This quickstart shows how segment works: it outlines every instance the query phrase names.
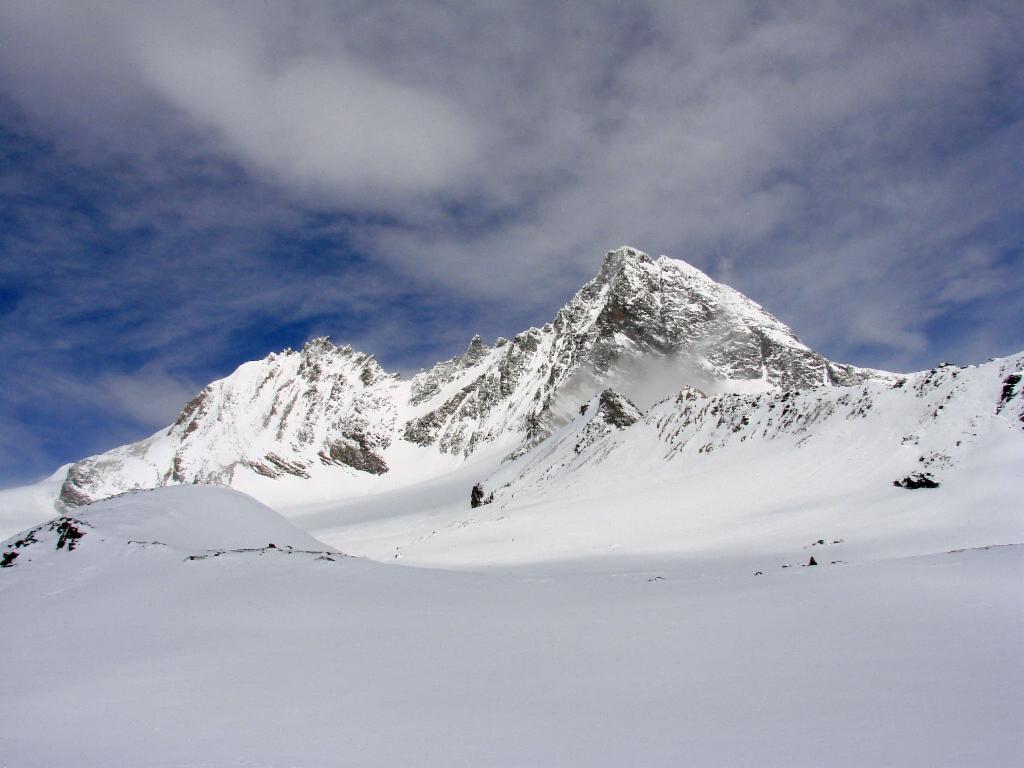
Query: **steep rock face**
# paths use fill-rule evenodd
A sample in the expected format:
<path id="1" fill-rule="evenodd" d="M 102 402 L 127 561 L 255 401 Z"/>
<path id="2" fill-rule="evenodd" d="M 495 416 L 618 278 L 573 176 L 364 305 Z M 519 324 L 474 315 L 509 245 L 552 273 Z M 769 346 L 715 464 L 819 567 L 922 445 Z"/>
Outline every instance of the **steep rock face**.
<path id="1" fill-rule="evenodd" d="M 766 391 L 772 389 L 852 384 L 885 374 L 833 363 L 807 348 L 785 325 L 733 289 L 717 283 L 687 263 L 663 257 L 656 260 L 630 247 L 607 253 L 599 274 L 582 288 L 547 326 L 531 329 L 494 348 L 488 357 L 474 357 L 485 366 L 439 407 L 409 424 L 405 438 L 451 453 L 471 453 L 479 443 L 513 430 L 525 433 L 528 447 L 550 434 L 552 428 L 569 421 L 573 404 L 610 385 L 641 401 L 655 399 L 685 383 L 710 391 Z M 451 369 L 462 361 L 449 361 L 433 368 L 427 378 L 451 381 Z"/>
<path id="2" fill-rule="evenodd" d="M 599 440 L 618 430 L 625 429 L 640 420 L 644 413 L 626 398 L 611 389 L 606 389 L 582 410 L 581 415 L 588 417 L 587 425 L 579 431 L 574 450 L 578 455 Z"/>
<path id="3" fill-rule="evenodd" d="M 475 336 L 464 353 L 406 380 L 384 371 L 372 357 L 323 338 L 311 341 L 299 352 L 289 350 L 239 367 L 233 374 L 206 387 L 185 406 L 175 423 L 147 439 L 74 464 L 69 471 L 59 499 L 68 508 L 133 489 L 188 483 L 235 484 L 243 476 L 312 478 L 333 467 L 351 477 L 403 474 L 409 453 L 400 446 L 416 446 L 440 457 L 466 457 L 497 440 L 523 453 L 573 418 L 578 404 L 610 386 L 642 407 L 686 384 L 711 392 L 757 392 L 892 379 L 889 374 L 832 363 L 804 346 L 788 328 L 751 301 L 685 263 L 663 257 L 655 260 L 630 247 L 608 252 L 599 271 L 548 324 L 487 345 Z"/>
<path id="4" fill-rule="evenodd" d="M 269 479 L 290 475 L 307 479 L 317 465 L 333 464 L 376 473 L 388 471 L 382 454 L 392 442 L 397 414 L 395 391 L 399 385 L 398 378 L 384 372 L 374 358 L 320 338 L 309 342 L 300 352 L 289 350 L 243 365 L 227 378 L 211 383 L 187 404 L 173 425 L 146 439 L 72 465 L 59 500 L 69 507 L 129 490 L 190 483 L 231 484 L 235 474 L 244 468 Z"/>

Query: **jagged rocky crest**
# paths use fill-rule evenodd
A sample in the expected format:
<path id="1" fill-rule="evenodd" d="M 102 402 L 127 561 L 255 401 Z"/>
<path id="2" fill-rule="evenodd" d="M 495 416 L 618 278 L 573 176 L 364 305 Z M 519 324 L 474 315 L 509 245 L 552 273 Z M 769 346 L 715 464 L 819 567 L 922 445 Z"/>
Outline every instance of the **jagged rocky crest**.
<path id="1" fill-rule="evenodd" d="M 389 474 L 400 443 L 462 458 L 493 444 L 523 454 L 573 417 L 578 404 L 610 386 L 644 406 L 686 384 L 708 392 L 754 392 L 853 384 L 873 379 L 890 380 L 889 374 L 833 363 L 804 346 L 792 331 L 753 302 L 682 261 L 661 257 L 655 260 L 631 247 L 608 252 L 599 272 L 546 325 L 488 345 L 475 336 L 463 354 L 406 380 L 384 371 L 373 357 L 318 337 L 298 351 L 287 350 L 241 366 L 227 378 L 211 383 L 186 405 L 175 423 L 149 438 L 73 464 L 62 487 L 59 503 L 70 508 L 131 489 L 190 483 L 235 484 L 243 476 L 311 478 L 331 466 L 359 476 Z"/>
<path id="2" fill-rule="evenodd" d="M 981 441 L 991 440 L 994 434 L 1019 435 L 1024 428 L 1024 400 L 1020 386 L 1024 369 L 1024 353 L 974 366 L 943 365 L 931 370 L 885 380 L 869 380 L 853 386 L 776 390 L 761 393 L 707 395 L 689 386 L 641 414 L 617 393 L 607 390 L 581 410 L 580 416 L 528 455 L 503 468 L 479 484 L 480 494 L 489 494 L 499 505 L 512 496 L 526 492 L 546 492 L 558 480 L 600 469 L 600 476 L 623 482 L 646 465 L 668 466 L 679 461 L 693 467 L 705 457 L 739 451 L 741 445 L 763 457 L 772 450 L 808 453 L 808 472 L 815 472 L 814 456 L 856 445 L 858 456 L 888 456 L 893 475 L 884 481 L 887 486 L 909 490 L 939 488 L 946 474 L 955 471 Z"/>
<path id="3" fill-rule="evenodd" d="M 578 454 L 599 440 L 617 430 L 622 430 L 643 418 L 643 412 L 627 398 L 611 389 L 607 389 L 581 409 L 581 415 L 588 417 L 586 424 L 578 433 L 578 437 L 573 451 Z"/>

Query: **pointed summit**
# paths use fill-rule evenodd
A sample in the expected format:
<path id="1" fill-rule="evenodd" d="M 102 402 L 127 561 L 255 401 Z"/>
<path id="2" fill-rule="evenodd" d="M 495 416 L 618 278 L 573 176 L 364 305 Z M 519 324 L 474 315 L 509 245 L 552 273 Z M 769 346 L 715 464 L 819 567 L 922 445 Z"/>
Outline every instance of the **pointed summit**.
<path id="1" fill-rule="evenodd" d="M 474 365 L 484 358 L 489 350 L 478 333 L 472 339 L 461 359 L 464 366 L 468 367 Z"/>
<path id="2" fill-rule="evenodd" d="M 627 267 L 647 263 L 653 263 L 651 258 L 644 252 L 631 246 L 622 246 L 616 249 L 608 251 L 604 257 L 600 271 L 595 279 L 601 281 L 607 282 L 612 280 L 621 273 Z"/>
<path id="3" fill-rule="evenodd" d="M 324 335 L 317 337 L 311 339 L 305 343 L 302 349 L 302 353 L 306 354 L 320 352 L 330 351 L 336 349 L 329 336 Z"/>
<path id="4" fill-rule="evenodd" d="M 232 375 L 207 387 L 172 426 L 143 441 L 76 463 L 68 473 L 63 496 L 68 505 L 84 503 L 131 489 L 194 482 L 256 487 L 286 475 L 304 479 L 334 471 L 331 481 L 365 489 L 368 476 L 402 474 L 410 443 L 449 457 L 468 457 L 491 443 L 523 453 L 578 415 L 579 404 L 597 395 L 603 430 L 637 417 L 639 410 L 690 385 L 707 393 L 754 392 L 856 383 L 885 374 L 833 363 L 804 346 L 788 327 L 738 292 L 716 282 L 688 264 L 663 257 L 654 260 L 637 248 L 626 246 L 607 252 L 597 274 L 547 323 L 490 348 L 476 335 L 462 354 L 404 381 L 382 370 L 374 358 L 321 337 L 310 340 L 298 354 L 272 356 L 240 366 Z"/>

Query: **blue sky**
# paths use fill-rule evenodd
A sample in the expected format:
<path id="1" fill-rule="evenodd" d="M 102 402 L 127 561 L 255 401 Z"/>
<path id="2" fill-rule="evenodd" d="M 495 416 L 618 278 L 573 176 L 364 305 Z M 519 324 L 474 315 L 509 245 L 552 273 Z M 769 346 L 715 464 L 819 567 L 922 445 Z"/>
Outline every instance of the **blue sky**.
<path id="1" fill-rule="evenodd" d="M 687 260 L 748 294 L 793 327 L 806 342 L 833 359 L 899 370 L 925 368 L 941 360 L 975 362 L 1024 349 L 1024 10 L 1015 2 L 848 3 L 838 2 L 591 3 L 573 8 L 526 2 L 486 4 L 484 9 L 449 3 L 12 2 L 0 5 L 0 332 L 5 364 L 0 372 L 0 486 L 32 481 L 70 460 L 145 436 L 169 421 L 195 390 L 243 362 L 323 333 L 377 355 L 387 369 L 408 372 L 459 352 L 475 332 L 492 339 L 545 321 L 595 271 L 605 250 L 625 243 Z"/>

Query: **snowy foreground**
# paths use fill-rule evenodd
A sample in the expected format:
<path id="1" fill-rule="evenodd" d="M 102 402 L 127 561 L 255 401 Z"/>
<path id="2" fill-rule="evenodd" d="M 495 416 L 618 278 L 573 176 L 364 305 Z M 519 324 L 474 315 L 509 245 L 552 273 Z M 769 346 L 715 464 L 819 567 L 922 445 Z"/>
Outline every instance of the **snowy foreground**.
<path id="1" fill-rule="evenodd" d="M 1024 749 L 1024 589 L 1024 546 L 1002 546 L 875 560 L 861 541 L 857 559 L 832 557 L 843 545 L 811 545 L 790 568 L 765 567 L 762 576 L 726 557 L 701 573 L 688 557 L 591 559 L 570 568 L 556 560 L 491 571 L 422 569 L 341 556 L 249 497 L 221 487 L 181 486 L 134 493 L 91 505 L 6 542 L 0 552 L 19 552 L 0 574 L 1 609 L 0 764 L 7 766 L 399 766 L 1019 765 Z M 823 565 L 801 566 L 813 553 Z"/>
<path id="2" fill-rule="evenodd" d="M 442 467 L 434 448 L 409 444 L 388 449 L 394 470 L 356 485 L 366 472 L 334 465 L 317 477 L 233 478 L 249 495 L 225 487 L 173 484 L 78 506 L 64 504 L 65 468 L 37 486 L 0 492 L 0 535 L 16 534 L 0 546 L 0 766 L 812 766 L 1017 766 L 1024 753 L 1024 520 L 1020 494 L 1024 453 L 1024 353 L 972 367 L 950 366 L 852 385 L 707 396 L 688 387 L 644 411 L 610 388 L 593 397 L 533 449 L 510 458 L 502 441 Z"/>

